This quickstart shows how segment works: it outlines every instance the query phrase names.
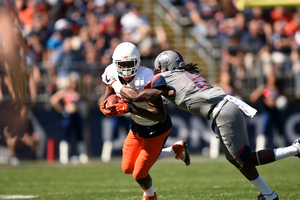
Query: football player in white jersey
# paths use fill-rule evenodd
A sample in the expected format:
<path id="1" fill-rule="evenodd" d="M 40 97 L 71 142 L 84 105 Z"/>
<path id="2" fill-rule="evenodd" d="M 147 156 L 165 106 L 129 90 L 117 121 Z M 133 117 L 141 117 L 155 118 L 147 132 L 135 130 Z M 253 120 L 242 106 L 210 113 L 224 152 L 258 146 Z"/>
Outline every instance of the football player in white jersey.
<path id="1" fill-rule="evenodd" d="M 268 186 L 258 172 L 255 166 L 267 164 L 290 156 L 296 156 L 300 157 L 300 138 L 295 141 L 292 145 L 284 148 L 271 149 L 267 149 L 255 152 L 251 151 L 244 122 L 244 113 L 248 116 L 253 117 L 257 111 L 242 101 L 225 93 L 222 89 L 211 85 L 203 78 L 195 64 L 186 64 L 180 53 L 176 51 L 169 50 L 163 52 L 157 56 L 154 64 L 155 70 L 157 74 L 151 82 L 151 89 L 139 90 L 121 85 L 117 83 L 113 84 L 114 90 L 118 92 L 124 97 L 130 101 L 136 102 L 149 101 L 159 97 L 162 95 L 180 109 L 188 111 L 194 115 L 213 120 L 213 129 L 219 139 L 224 152 L 228 161 L 234 165 L 261 193 L 258 197 L 258 200 L 275 200 L 279 199 L 278 195 Z M 116 108 L 113 105 L 108 108 L 113 112 Z"/>
<path id="2" fill-rule="evenodd" d="M 174 157 L 183 160 L 187 166 L 190 164 L 190 160 L 186 142 L 182 140 L 167 148 L 162 149 L 168 137 L 172 127 L 172 123 L 170 117 L 166 114 L 161 97 L 155 99 L 147 102 L 137 102 L 129 104 L 121 98 L 119 98 L 118 106 L 123 109 L 115 109 L 116 112 L 112 112 L 106 108 L 106 98 L 115 93 L 113 89 L 111 85 L 116 83 L 140 90 L 144 89 L 148 83 L 150 83 L 154 76 L 153 70 L 140 65 L 140 53 L 134 44 L 127 42 L 123 42 L 116 47 L 113 54 L 113 63 L 106 68 L 102 76 L 102 80 L 107 86 L 103 95 L 100 99 L 100 110 L 106 115 L 111 117 L 130 112 L 132 120 L 129 132 L 124 142 L 122 153 L 122 170 L 127 174 L 132 174 L 135 179 L 144 191 L 142 200 L 153 200 L 157 199 L 153 186 L 149 171 L 153 164 L 158 160 L 168 157 Z M 116 94 L 120 96 L 118 92 Z"/>

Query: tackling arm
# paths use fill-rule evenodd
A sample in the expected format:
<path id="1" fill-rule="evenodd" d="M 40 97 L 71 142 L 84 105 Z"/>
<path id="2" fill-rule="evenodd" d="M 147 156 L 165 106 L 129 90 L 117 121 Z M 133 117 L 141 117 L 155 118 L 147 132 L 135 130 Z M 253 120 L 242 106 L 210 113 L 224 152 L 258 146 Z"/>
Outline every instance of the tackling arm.
<path id="1" fill-rule="evenodd" d="M 133 104 L 132 103 L 129 112 L 133 114 L 135 114 L 147 119 L 154 121 L 164 122 L 166 118 L 166 114 L 165 110 L 164 105 L 161 98 L 160 97 L 152 101 L 147 102 L 149 107 L 148 109 L 144 109 L 136 106 Z"/>
<path id="2" fill-rule="evenodd" d="M 174 91 L 166 87 L 163 87 L 152 89 L 137 90 L 133 88 L 127 87 L 123 86 L 125 87 L 122 87 L 120 92 L 122 96 L 126 99 L 130 101 L 136 102 L 149 101 L 156 100 L 154 99 L 160 98 L 161 95 L 165 96 L 169 96 L 173 95 Z"/>

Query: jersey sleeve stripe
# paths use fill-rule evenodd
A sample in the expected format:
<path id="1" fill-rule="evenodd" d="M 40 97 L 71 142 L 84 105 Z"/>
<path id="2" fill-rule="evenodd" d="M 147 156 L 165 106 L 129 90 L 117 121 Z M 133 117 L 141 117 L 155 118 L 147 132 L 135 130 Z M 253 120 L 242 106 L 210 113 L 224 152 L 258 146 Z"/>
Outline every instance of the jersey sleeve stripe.
<path id="1" fill-rule="evenodd" d="M 164 78 L 162 77 L 164 76 L 158 75 L 156 76 L 155 76 L 151 83 L 151 88 L 157 88 L 155 87 L 166 85 L 166 82 Z"/>

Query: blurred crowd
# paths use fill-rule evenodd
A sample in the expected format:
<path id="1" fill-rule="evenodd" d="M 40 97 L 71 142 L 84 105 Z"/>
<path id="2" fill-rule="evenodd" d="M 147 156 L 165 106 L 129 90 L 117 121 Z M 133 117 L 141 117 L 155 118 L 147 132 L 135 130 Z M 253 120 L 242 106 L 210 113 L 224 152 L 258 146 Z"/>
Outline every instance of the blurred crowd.
<path id="1" fill-rule="evenodd" d="M 262 8 L 256 7 L 250 8 L 240 11 L 236 8 L 237 1 L 227 0 L 170 0 L 172 4 L 180 8 L 184 11 L 181 17 L 188 17 L 190 23 L 185 23 L 185 25 L 190 25 L 197 29 L 198 33 L 201 34 L 221 49 L 221 61 L 220 68 L 222 73 L 230 73 L 231 77 L 238 79 L 242 79 L 246 75 L 252 77 L 268 76 L 272 73 L 278 76 L 288 74 L 292 74 L 295 82 L 295 94 L 299 99 L 300 89 L 300 70 L 299 66 L 300 59 L 299 55 L 300 35 L 300 11 L 296 6 L 292 8 L 285 8 L 280 6 L 276 6 L 271 8 Z"/>
<path id="2" fill-rule="evenodd" d="M 61 89 L 67 86 L 68 77 L 71 72 L 75 72 L 80 73 L 83 83 L 84 91 L 88 93 L 95 92 L 91 86 L 101 84 L 101 74 L 104 67 L 111 63 L 111 57 L 114 49 L 121 41 L 128 41 L 137 45 L 141 54 L 142 58 L 152 59 L 160 52 L 170 48 L 165 32 L 161 27 L 156 27 L 154 31 L 151 29 L 148 18 L 141 14 L 140 9 L 140 5 L 126 0 L 66 0 L 62 1 L 50 0 L 14 0 L 15 6 L 21 23 L 22 29 L 22 33 L 26 41 L 26 64 L 30 77 L 31 100 L 35 101 L 36 95 L 41 88 L 39 83 L 46 78 L 48 82 L 46 87 L 47 91 L 53 94 L 56 90 Z M 9 82 L 5 82 L 8 89 L 9 87 Z"/>

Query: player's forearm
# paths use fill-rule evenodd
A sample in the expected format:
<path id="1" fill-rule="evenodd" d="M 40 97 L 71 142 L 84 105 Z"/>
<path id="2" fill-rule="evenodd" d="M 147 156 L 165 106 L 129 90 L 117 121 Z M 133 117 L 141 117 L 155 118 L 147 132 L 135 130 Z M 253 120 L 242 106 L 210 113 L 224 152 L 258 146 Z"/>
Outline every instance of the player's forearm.
<path id="1" fill-rule="evenodd" d="M 154 89 L 151 89 L 137 90 L 133 88 L 125 87 L 123 87 L 120 92 L 121 95 L 126 99 L 130 101 L 136 102 L 151 101 L 156 99 L 160 97 L 160 92 Z"/>
<path id="2" fill-rule="evenodd" d="M 155 109 L 145 109 L 138 107 L 133 104 L 131 104 L 130 109 L 130 113 L 137 115 L 139 115 L 139 116 L 153 121 L 164 122 L 166 118 L 166 113 Z"/>

